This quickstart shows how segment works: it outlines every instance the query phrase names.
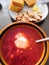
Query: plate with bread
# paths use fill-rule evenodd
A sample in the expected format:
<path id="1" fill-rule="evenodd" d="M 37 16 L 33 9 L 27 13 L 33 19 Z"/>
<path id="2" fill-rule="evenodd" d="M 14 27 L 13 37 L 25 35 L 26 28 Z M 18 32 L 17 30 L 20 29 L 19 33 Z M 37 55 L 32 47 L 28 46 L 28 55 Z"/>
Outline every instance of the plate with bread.
<path id="1" fill-rule="evenodd" d="M 36 0 L 11 0 L 9 6 L 9 13 L 12 18 L 17 21 L 21 21 L 26 22 L 30 21 L 33 22 L 37 22 L 37 23 L 42 21 L 47 17 L 48 13 L 48 8 L 47 4 L 43 4 L 40 2 L 41 0 L 40 1 Z"/>

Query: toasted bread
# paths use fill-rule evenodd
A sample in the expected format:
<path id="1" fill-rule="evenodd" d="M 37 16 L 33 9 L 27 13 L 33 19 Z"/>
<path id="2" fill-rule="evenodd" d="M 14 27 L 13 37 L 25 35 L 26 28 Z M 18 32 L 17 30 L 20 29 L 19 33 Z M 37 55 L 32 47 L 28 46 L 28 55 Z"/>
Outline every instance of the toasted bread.
<path id="1" fill-rule="evenodd" d="M 20 12 L 22 9 L 22 7 L 16 6 L 15 7 L 12 3 L 9 8 L 11 8 L 9 9 L 16 12 Z"/>
<path id="2" fill-rule="evenodd" d="M 24 0 L 28 6 L 31 6 L 35 4 L 36 2 L 36 0 Z"/>
<path id="3" fill-rule="evenodd" d="M 24 5 L 24 0 L 12 0 L 13 5 L 21 7 L 25 6 Z"/>

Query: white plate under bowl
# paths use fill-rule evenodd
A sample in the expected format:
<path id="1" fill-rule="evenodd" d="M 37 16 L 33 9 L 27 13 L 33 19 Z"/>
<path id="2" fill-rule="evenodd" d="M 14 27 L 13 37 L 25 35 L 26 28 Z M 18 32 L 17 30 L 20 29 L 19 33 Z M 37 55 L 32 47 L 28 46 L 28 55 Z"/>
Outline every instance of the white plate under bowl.
<path id="1" fill-rule="evenodd" d="M 47 17 L 48 13 L 48 8 L 47 4 L 38 4 L 38 1 L 36 4 L 40 9 L 42 13 L 42 20 L 41 21 L 45 19 Z M 17 17 L 18 13 L 14 12 L 9 9 L 9 13 L 11 17 L 15 20 L 16 20 L 16 15 Z M 25 11 L 30 10 L 32 11 L 32 7 L 28 7 L 25 3 L 24 7 L 21 12 Z M 20 12 L 19 11 L 19 13 L 20 13 Z M 39 20 L 39 22 L 40 22 L 40 21 Z"/>

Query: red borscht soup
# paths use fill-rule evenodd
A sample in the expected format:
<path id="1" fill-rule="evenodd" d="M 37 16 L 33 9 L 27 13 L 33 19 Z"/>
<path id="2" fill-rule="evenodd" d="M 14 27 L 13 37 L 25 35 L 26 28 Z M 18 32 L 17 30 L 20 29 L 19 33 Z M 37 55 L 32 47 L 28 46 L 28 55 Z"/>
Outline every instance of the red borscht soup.
<path id="1" fill-rule="evenodd" d="M 7 64 L 10 65 L 35 65 L 37 62 L 38 64 L 38 62 L 42 56 L 44 49 L 44 43 L 43 42 L 39 43 L 34 42 L 38 39 L 41 39 L 42 37 L 42 36 L 39 31 L 35 28 L 27 25 L 16 25 L 18 26 L 14 26 L 8 29 L 4 34 L 1 39 L 2 43 L 1 47 L 1 51 L 2 57 Z"/>

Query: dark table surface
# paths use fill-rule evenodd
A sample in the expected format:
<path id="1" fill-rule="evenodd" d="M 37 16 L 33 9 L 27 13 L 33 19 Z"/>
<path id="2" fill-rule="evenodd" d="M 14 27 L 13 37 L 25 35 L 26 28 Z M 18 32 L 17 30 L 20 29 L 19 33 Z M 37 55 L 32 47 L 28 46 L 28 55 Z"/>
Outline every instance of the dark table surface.
<path id="1" fill-rule="evenodd" d="M 8 5 L 7 6 L 4 4 L 6 7 L 4 7 L 4 5 L 2 10 L 0 10 L 0 29 L 1 31 L 4 27 L 13 22 L 14 21 L 10 18 L 7 7 Z M 39 25 L 46 33 L 48 37 L 49 35 L 49 13 L 47 17 L 44 21 L 41 21 L 43 22 L 36 24 Z M 47 65 L 49 65 L 49 58 L 46 64 Z M 3 6 L 3 2 L 2 1 L 4 0 L 0 0 L 0 4 L 1 2 Z M 49 9 L 49 3 L 47 4 L 48 6 Z"/>
<path id="2" fill-rule="evenodd" d="M 48 37 L 49 36 L 49 12 L 47 17 L 40 26 L 46 33 Z M 48 60 L 46 64 L 47 65 L 49 65 L 49 57 Z M 49 3 L 47 4 L 48 6 L 49 9 Z"/>

